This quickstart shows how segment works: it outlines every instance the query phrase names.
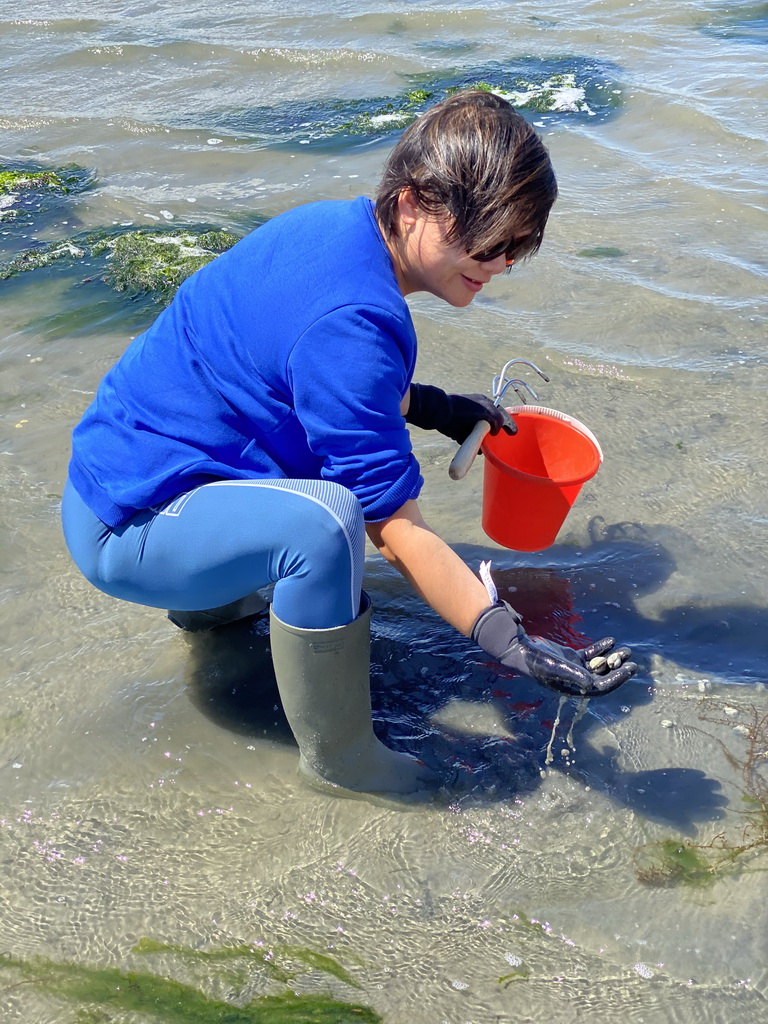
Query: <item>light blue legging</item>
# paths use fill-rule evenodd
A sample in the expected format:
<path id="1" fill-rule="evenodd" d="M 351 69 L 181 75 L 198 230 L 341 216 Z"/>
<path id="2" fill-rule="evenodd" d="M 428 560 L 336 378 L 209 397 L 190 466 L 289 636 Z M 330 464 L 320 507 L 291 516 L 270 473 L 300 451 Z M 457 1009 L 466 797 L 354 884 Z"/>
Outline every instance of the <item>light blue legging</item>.
<path id="1" fill-rule="evenodd" d="M 272 480 L 216 481 L 200 486 L 152 509 L 140 511 L 122 526 L 112 529 L 100 521 L 68 481 L 62 500 L 62 522 L 66 541 L 77 567 L 93 585 L 112 596 L 143 605 L 186 611 L 214 608 L 233 602 L 270 583 L 274 583 L 273 608 L 280 620 L 300 628 L 326 628 L 347 624 L 359 615 L 365 540 L 362 508 L 351 491 L 331 481 Z"/>

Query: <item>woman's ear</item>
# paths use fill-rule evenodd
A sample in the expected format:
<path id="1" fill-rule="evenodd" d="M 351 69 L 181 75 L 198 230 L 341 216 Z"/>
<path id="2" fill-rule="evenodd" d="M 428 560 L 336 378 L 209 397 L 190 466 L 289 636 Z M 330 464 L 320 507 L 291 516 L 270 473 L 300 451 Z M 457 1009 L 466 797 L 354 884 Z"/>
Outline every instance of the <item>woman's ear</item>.
<path id="1" fill-rule="evenodd" d="M 397 207 L 398 215 L 400 223 L 405 227 L 412 226 L 425 214 L 418 202 L 415 192 L 411 187 L 408 186 L 401 189 L 398 196 Z"/>

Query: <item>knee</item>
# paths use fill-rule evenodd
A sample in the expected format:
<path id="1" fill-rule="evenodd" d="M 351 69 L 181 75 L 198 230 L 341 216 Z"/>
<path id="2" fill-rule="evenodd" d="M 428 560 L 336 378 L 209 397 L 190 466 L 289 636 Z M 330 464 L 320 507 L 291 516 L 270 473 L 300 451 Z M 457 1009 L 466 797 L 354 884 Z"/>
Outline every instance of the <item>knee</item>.
<path id="1" fill-rule="evenodd" d="M 315 518 L 315 524 L 322 548 L 327 552 L 335 551 L 340 558 L 347 554 L 353 563 L 358 561 L 364 548 L 364 522 L 363 511 L 359 501 L 351 491 L 342 485 L 326 481 L 324 498 Z"/>
<path id="2" fill-rule="evenodd" d="M 362 507 L 359 501 L 352 491 L 340 484 L 330 481 L 324 481 L 325 489 L 324 502 L 332 517 L 338 520 L 340 530 L 351 538 L 360 539 L 364 538 L 364 516 Z"/>
<path id="3" fill-rule="evenodd" d="M 313 495 L 311 500 L 303 504 L 301 519 L 301 537 L 294 550 L 302 562 L 311 566 L 313 572 L 322 575 L 337 573 L 341 565 L 353 572 L 363 562 L 365 537 L 363 510 L 358 500 L 350 490 L 335 482 L 322 481 L 321 485 Z"/>

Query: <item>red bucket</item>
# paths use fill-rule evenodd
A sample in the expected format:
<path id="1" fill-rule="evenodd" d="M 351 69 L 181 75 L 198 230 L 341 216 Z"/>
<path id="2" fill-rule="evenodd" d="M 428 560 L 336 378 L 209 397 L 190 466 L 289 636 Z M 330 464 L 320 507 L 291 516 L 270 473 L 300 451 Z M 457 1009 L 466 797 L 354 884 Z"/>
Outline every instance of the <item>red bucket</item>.
<path id="1" fill-rule="evenodd" d="M 552 544 L 584 483 L 594 476 L 602 461 L 602 451 L 592 432 L 577 420 L 558 411 L 539 406 L 521 405 L 508 409 L 518 427 L 517 435 L 509 435 L 503 431 L 494 436 L 487 435 L 481 445 L 485 460 L 482 523 L 483 529 L 491 539 L 508 548 L 521 551 L 539 551 Z"/>

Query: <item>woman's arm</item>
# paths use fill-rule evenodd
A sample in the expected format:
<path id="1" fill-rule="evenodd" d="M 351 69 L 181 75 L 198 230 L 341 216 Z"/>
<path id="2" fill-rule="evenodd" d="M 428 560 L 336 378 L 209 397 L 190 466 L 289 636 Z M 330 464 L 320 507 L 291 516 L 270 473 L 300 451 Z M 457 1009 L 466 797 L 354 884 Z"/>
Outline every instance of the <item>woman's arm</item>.
<path id="1" fill-rule="evenodd" d="M 503 601 L 491 605 L 485 587 L 458 555 L 428 527 L 422 518 L 416 500 L 409 500 L 387 520 L 367 525 L 368 535 L 383 556 L 408 579 L 423 599 L 448 622 L 465 635 L 470 636 L 487 653 L 506 667 L 529 676 L 558 693 L 576 697 L 599 696 L 611 692 L 628 680 L 637 670 L 637 665 L 627 660 L 632 652 L 626 647 L 614 649 L 614 638 L 605 638 L 580 650 L 574 650 L 541 638 L 528 636 L 521 625 L 520 616 Z M 600 667 L 592 666 L 593 660 L 600 662 Z"/>
<path id="2" fill-rule="evenodd" d="M 469 636 L 473 625 L 482 611 L 487 608 L 490 602 L 485 586 L 460 557 L 436 534 L 424 522 L 416 500 L 409 500 L 395 513 L 384 521 L 367 524 L 368 537 L 387 561 L 398 569 L 420 595 L 439 615 L 463 634 Z"/>

